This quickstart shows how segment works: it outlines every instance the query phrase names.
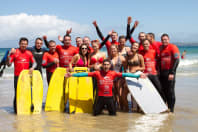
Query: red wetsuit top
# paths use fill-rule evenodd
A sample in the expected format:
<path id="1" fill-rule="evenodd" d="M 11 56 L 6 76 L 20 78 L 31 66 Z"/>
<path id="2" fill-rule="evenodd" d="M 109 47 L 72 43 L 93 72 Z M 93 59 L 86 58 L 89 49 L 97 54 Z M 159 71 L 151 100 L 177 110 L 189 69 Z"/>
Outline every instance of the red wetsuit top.
<path id="1" fill-rule="evenodd" d="M 144 73 L 152 74 L 153 75 L 157 75 L 156 64 L 156 59 L 157 55 L 155 50 L 154 49 L 150 49 L 147 51 L 143 50 L 139 53 L 143 56 L 144 60 L 145 68 Z"/>
<path id="2" fill-rule="evenodd" d="M 15 53 L 10 55 L 10 63 L 14 62 L 14 74 L 15 76 L 19 76 L 20 72 L 25 69 L 29 69 L 29 67 L 30 61 L 32 63 L 36 62 L 35 61 L 31 52 L 28 50 L 21 51 L 20 49 L 16 49 L 16 52 Z"/>
<path id="3" fill-rule="evenodd" d="M 56 48 L 57 53 L 58 51 L 60 63 L 60 67 L 64 67 L 67 68 L 69 67 L 69 63 L 71 62 L 73 56 L 78 53 L 78 49 L 74 46 L 70 45 L 71 46 L 67 46 L 57 45 Z"/>
<path id="4" fill-rule="evenodd" d="M 59 59 L 59 56 L 57 52 L 52 53 L 48 52 L 45 52 L 43 56 L 42 66 L 47 66 L 47 64 L 52 63 L 53 63 L 51 66 L 47 67 L 46 70 L 48 72 L 54 72 L 57 67 L 59 67 L 59 64 L 56 64 L 52 62 L 54 62 L 54 59 Z"/>
<path id="5" fill-rule="evenodd" d="M 92 57 L 90 61 L 91 66 L 92 64 L 99 63 L 99 64 L 103 63 L 103 58 L 102 57 L 97 60 L 96 58 Z"/>
<path id="6" fill-rule="evenodd" d="M 175 59 L 179 59 L 180 55 L 179 50 L 176 45 L 170 44 L 166 45 L 168 46 L 163 47 L 163 44 L 161 47 L 160 54 L 161 70 L 168 70 L 172 69 L 173 65 Z"/>
<path id="7" fill-rule="evenodd" d="M 88 63 L 87 61 L 84 65 L 84 61 L 82 59 L 81 57 L 75 65 L 77 67 L 88 67 Z"/>
<path id="8" fill-rule="evenodd" d="M 107 49 L 108 57 L 110 54 L 110 48 L 112 44 L 119 45 L 119 42 L 115 41 L 110 42 L 109 39 L 105 44 Z M 101 47 L 102 49 L 101 44 L 99 48 L 101 49 Z M 105 39 L 106 38 L 101 39 L 104 41 Z"/>
<path id="9" fill-rule="evenodd" d="M 154 49 L 155 49 L 158 56 L 159 58 L 160 52 L 160 46 L 163 44 L 161 42 L 155 41 L 152 43 L 151 44 L 153 48 Z"/>
<path id="10" fill-rule="evenodd" d="M 113 86 L 113 80 L 117 77 L 122 77 L 122 73 L 118 73 L 114 71 L 110 71 L 106 72 L 102 70 L 102 71 L 89 72 L 88 75 L 88 76 L 95 77 L 96 77 L 97 81 L 98 91 L 98 96 L 106 96 L 110 97 L 113 96 L 112 90 Z"/>

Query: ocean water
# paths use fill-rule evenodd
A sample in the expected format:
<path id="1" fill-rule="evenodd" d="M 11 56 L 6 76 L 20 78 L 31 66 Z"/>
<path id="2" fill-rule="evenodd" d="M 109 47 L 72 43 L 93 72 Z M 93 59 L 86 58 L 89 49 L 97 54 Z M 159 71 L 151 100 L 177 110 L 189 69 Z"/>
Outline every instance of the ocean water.
<path id="1" fill-rule="evenodd" d="M 113 117 L 106 114 L 107 112 L 103 115 L 95 117 L 90 114 L 71 114 L 55 112 L 43 112 L 38 115 L 18 116 L 13 113 L 13 98 L 14 94 L 13 77 L 13 65 L 5 70 L 3 77 L 0 78 L 0 132 L 41 132 L 58 132 L 62 131 L 81 132 L 122 132 L 187 132 L 197 132 L 198 128 L 197 124 L 198 120 L 198 106 L 197 102 L 198 84 L 198 46 L 183 46 L 178 48 L 182 54 L 183 50 L 187 50 L 186 58 L 181 60 L 177 72 L 176 85 L 175 89 L 176 93 L 176 97 L 175 114 L 154 114 L 146 115 L 139 113 L 135 113 L 117 112 L 117 116 Z M 44 104 L 47 93 L 47 85 L 46 78 L 44 75 L 44 85 L 43 102 Z M 0 57 L 1 59 L 7 49 L 0 48 Z"/>
<path id="2" fill-rule="evenodd" d="M 186 56 L 186 58 L 184 59 L 180 59 L 179 67 L 178 67 L 177 71 L 177 75 L 180 76 L 191 76 L 198 75 L 198 46 L 178 46 L 181 55 L 184 50 L 186 50 L 187 51 Z M 13 77 L 13 66 L 12 66 L 8 68 L 7 68 L 4 73 L 3 78 L 0 78 L 1 79 L 5 78 L 9 78 Z M 10 48 L 0 48 L 0 59 L 2 58 L 6 51 L 6 50 L 10 50 Z M 106 49 L 104 48 L 102 48 L 102 51 L 106 52 Z M 44 69 L 43 71 L 45 71 Z"/>

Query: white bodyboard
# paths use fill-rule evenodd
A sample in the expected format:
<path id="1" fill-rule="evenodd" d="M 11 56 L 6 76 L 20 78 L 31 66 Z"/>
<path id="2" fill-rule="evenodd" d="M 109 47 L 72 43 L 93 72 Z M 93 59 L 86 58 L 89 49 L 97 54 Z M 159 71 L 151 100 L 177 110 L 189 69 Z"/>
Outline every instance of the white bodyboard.
<path id="1" fill-rule="evenodd" d="M 145 114 L 155 114 L 163 112 L 167 110 L 168 109 L 166 105 L 158 92 L 149 79 L 147 78 L 144 79 L 140 78 L 139 79 L 126 77 L 127 82 L 128 86 L 128 88 L 130 92 L 133 96 L 140 107 Z"/>

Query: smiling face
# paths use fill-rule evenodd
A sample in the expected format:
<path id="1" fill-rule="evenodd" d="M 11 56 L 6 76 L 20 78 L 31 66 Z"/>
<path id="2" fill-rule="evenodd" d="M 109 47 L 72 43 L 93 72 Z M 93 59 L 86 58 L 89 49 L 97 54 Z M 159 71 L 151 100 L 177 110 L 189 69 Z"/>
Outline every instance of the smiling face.
<path id="1" fill-rule="evenodd" d="M 94 51 L 95 52 L 96 52 L 100 49 L 99 48 L 98 42 L 94 41 L 93 43 L 92 41 L 92 47 Z"/>
<path id="2" fill-rule="evenodd" d="M 110 52 L 111 50 L 111 55 L 114 56 L 117 54 L 118 54 L 118 49 L 116 45 L 111 45 Z"/>
<path id="3" fill-rule="evenodd" d="M 133 52 L 137 52 L 139 48 L 139 43 L 133 43 L 133 44 L 131 48 L 132 53 Z"/>
<path id="4" fill-rule="evenodd" d="M 90 45 L 90 41 L 89 37 L 84 37 L 83 42 L 85 44 L 88 46 Z"/>
<path id="5" fill-rule="evenodd" d="M 144 40 L 143 43 L 144 50 L 147 50 L 145 51 L 149 50 L 150 43 L 149 40 Z"/>
<path id="6" fill-rule="evenodd" d="M 120 46 L 124 47 L 126 42 L 126 39 L 125 38 L 121 38 L 120 40 L 119 38 L 119 42 Z"/>
<path id="7" fill-rule="evenodd" d="M 162 36 L 161 39 L 162 45 L 167 46 L 169 43 L 169 37 L 167 36 Z"/>
<path id="8" fill-rule="evenodd" d="M 140 32 L 138 37 L 140 42 L 142 42 L 145 38 L 146 40 L 146 34 L 144 32 Z"/>
<path id="9" fill-rule="evenodd" d="M 107 72 L 110 70 L 111 64 L 109 61 L 105 61 L 104 63 L 103 61 L 103 69 L 106 73 Z"/>
<path id="10" fill-rule="evenodd" d="M 24 40 L 21 40 L 19 44 L 20 51 L 21 49 L 22 51 L 26 49 L 28 45 L 28 41 Z"/>
<path id="11" fill-rule="evenodd" d="M 77 47 L 80 47 L 83 42 L 82 38 L 78 37 L 77 39 L 76 37 L 76 43 Z"/>
<path id="12" fill-rule="evenodd" d="M 63 41 L 65 46 L 67 46 L 71 45 L 71 37 L 69 36 L 64 36 L 64 40 Z"/>
<path id="13" fill-rule="evenodd" d="M 118 36 L 117 32 L 113 32 L 111 36 L 112 41 L 117 41 L 118 37 Z"/>
<path id="14" fill-rule="evenodd" d="M 80 48 L 82 55 L 86 55 L 88 51 L 88 49 L 87 45 L 84 44 L 80 46 L 82 47 Z"/>
<path id="15" fill-rule="evenodd" d="M 41 49 L 43 44 L 43 41 L 40 39 L 36 39 L 35 44 L 36 49 Z"/>
<path id="16" fill-rule="evenodd" d="M 50 52 L 54 53 L 56 50 L 56 43 L 54 41 L 50 41 L 52 42 L 49 42 L 49 46 L 48 47 Z"/>

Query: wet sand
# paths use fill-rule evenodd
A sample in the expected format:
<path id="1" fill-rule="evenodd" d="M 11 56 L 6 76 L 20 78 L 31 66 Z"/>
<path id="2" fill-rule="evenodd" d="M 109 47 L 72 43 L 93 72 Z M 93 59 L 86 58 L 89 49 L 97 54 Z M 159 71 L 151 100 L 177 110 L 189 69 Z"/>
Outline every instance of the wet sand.
<path id="1" fill-rule="evenodd" d="M 117 112 L 117 116 L 108 116 L 106 111 L 103 115 L 95 117 L 90 114 L 71 114 L 55 112 L 43 112 L 39 115 L 18 116 L 13 113 L 12 103 L 14 92 L 13 84 L 13 80 L 0 80 L 0 132 L 16 132 L 14 131 L 23 132 L 41 132 L 45 131 L 49 132 L 68 131 L 74 132 L 78 131 L 83 132 L 112 132 L 110 131 L 119 132 L 131 131 L 134 132 L 196 132 L 198 129 L 197 123 L 198 121 L 198 110 L 197 97 L 198 89 L 197 76 L 193 76 L 191 77 L 177 77 L 176 88 L 176 100 L 177 98 L 176 106 L 174 114 L 161 114 L 145 115 L 137 113 L 131 113 Z M 44 95 L 44 103 L 47 91 L 46 82 L 45 81 Z"/>

